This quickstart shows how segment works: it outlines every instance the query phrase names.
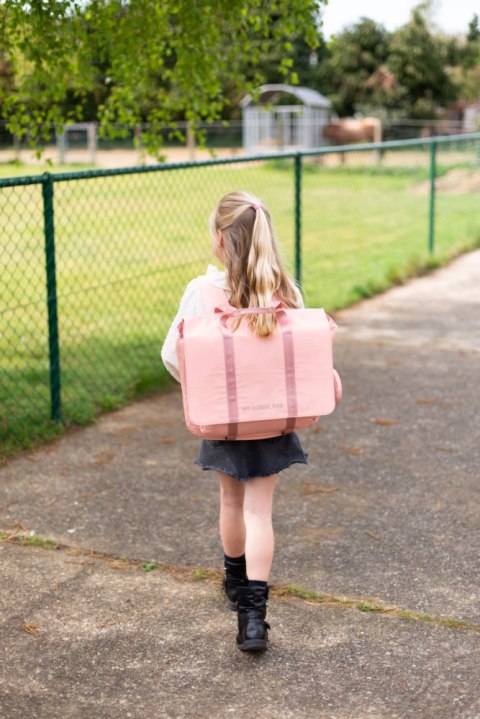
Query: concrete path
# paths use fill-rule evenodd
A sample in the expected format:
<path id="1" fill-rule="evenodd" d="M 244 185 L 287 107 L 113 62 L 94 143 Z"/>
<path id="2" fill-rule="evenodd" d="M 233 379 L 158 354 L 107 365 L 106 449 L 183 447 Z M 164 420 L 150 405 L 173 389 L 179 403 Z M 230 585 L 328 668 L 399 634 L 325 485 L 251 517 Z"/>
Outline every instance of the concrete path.
<path id="1" fill-rule="evenodd" d="M 95 426 L 72 432 L 52 445 L 21 456 L 0 469 L 0 572 L 1 640 L 0 719 L 223 719 L 230 716 L 272 719 L 480 719 L 479 485 L 480 467 L 480 252 L 473 252 L 445 268 L 341 313 L 335 362 L 344 382 L 345 400 L 335 413 L 301 435 L 311 463 L 285 471 L 278 485 L 275 508 L 276 549 L 269 616 L 272 627 L 270 651 L 258 657 L 241 654 L 235 647 L 236 616 L 225 607 L 220 592 L 221 547 L 217 528 L 218 499 L 215 477 L 193 465 L 198 440 L 185 433 L 178 390 L 152 398 L 101 418 Z"/>

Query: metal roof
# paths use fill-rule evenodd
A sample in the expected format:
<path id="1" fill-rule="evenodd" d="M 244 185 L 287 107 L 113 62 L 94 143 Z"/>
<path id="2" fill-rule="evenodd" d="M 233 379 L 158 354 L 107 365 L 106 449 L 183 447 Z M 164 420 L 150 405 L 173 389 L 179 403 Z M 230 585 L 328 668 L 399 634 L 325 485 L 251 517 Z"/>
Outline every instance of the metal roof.
<path id="1" fill-rule="evenodd" d="M 240 102 L 241 107 L 245 108 L 253 102 L 260 104 L 266 104 L 275 100 L 280 94 L 284 93 L 292 95 L 301 101 L 305 106 L 315 107 L 330 108 L 331 104 L 329 100 L 315 90 L 304 87 L 292 86 L 281 84 L 268 84 L 260 86 L 258 94 L 255 101 L 250 94 L 246 95 Z"/>

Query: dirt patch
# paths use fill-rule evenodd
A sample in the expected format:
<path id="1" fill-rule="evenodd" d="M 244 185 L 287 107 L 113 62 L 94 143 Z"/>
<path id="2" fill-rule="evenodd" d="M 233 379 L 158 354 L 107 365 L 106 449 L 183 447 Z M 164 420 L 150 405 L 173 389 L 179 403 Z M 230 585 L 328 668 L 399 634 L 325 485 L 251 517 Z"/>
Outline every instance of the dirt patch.
<path id="1" fill-rule="evenodd" d="M 114 148 L 109 150 L 98 149 L 95 154 L 94 165 L 100 169 L 110 169 L 146 165 L 154 165 L 159 163 L 156 159 L 138 150 Z M 205 160 L 216 158 L 235 157 L 243 154 L 243 150 L 239 148 L 217 148 L 213 156 L 210 151 L 195 148 L 193 152 L 185 148 L 165 148 L 163 152 L 166 163 Z M 32 166 L 45 166 L 47 159 L 56 165 L 61 161 L 56 147 L 47 147 L 40 158 L 37 158 L 34 151 L 24 150 L 18 155 L 17 160 Z M 70 149 L 67 154 L 67 165 L 73 163 L 90 165 L 93 160 L 86 149 Z M 12 162 L 15 158 L 13 149 L 0 151 L 0 163 Z"/>
<path id="2" fill-rule="evenodd" d="M 436 179 L 436 188 L 438 192 L 449 194 L 460 194 L 474 192 L 480 192 L 480 169 L 454 169 Z M 430 181 L 428 180 L 414 185 L 410 188 L 413 193 L 420 194 L 428 194 L 430 191 Z"/>

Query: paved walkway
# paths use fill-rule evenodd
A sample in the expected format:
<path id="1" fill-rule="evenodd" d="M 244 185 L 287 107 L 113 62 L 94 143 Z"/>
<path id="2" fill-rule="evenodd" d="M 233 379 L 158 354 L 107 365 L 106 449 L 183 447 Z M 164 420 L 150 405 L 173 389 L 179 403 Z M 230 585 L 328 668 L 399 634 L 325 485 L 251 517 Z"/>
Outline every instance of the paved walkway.
<path id="1" fill-rule="evenodd" d="M 220 719 L 237 715 L 260 719 L 480 719 L 479 489 L 480 463 L 480 251 L 456 260 L 451 266 L 336 315 L 340 326 L 335 361 L 344 381 L 345 400 L 333 415 L 301 434 L 311 464 L 292 468 L 279 480 L 274 515 L 277 542 L 269 617 L 272 626 L 270 651 L 258 657 L 241 654 L 235 647 L 235 614 L 226 610 L 220 594 L 221 547 L 217 528 L 218 496 L 214 477 L 193 464 L 197 443 L 184 429 L 179 392 L 173 391 L 101 418 L 95 426 L 72 432 L 52 445 L 19 457 L 0 470 L 0 524 L 4 533 L 0 547 L 1 719 Z"/>

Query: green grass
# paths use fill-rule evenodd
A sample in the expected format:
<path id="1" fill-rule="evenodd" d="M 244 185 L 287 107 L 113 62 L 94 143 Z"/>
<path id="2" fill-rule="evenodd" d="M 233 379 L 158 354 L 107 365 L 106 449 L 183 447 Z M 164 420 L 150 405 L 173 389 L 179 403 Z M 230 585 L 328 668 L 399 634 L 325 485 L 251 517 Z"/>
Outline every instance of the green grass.
<path id="1" fill-rule="evenodd" d="M 53 540 L 48 539 L 39 534 L 35 534 L 27 536 L 23 535 L 16 536 L 16 532 L 9 533 L 0 529 L 0 541 L 6 541 L 9 539 L 20 545 L 38 547 L 49 550 L 56 550 L 60 548 L 60 544 Z"/>
<path id="2" fill-rule="evenodd" d="M 270 208 L 288 268 L 293 269 L 294 206 L 293 165 L 291 159 L 64 182 L 55 185 L 55 216 L 58 305 L 61 356 L 63 413 L 65 425 L 90 423 L 99 412 L 114 409 L 147 392 L 160 389 L 169 381 L 160 359 L 161 345 L 187 281 L 204 270 L 211 257 L 206 221 L 212 207 L 225 192 L 243 187 L 259 195 Z M 302 179 L 302 227 L 303 287 L 307 303 L 331 310 L 343 307 L 443 262 L 480 241 L 480 218 L 476 193 L 437 194 L 437 251 L 433 258 L 427 254 L 428 192 L 417 189 L 428 178 L 426 158 L 418 154 L 422 162 L 383 166 L 354 164 L 344 167 L 324 167 L 306 163 Z M 0 377 L 0 442 L 5 453 L 56 437 L 64 428 L 49 420 L 49 378 L 42 198 L 40 185 L 0 189 Z M 13 166 L 1 167 L 0 172 L 11 177 Z M 18 167 L 14 174 L 28 174 L 25 167 Z M 446 172 L 446 162 L 438 170 Z"/>

